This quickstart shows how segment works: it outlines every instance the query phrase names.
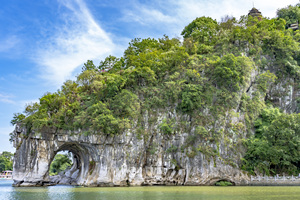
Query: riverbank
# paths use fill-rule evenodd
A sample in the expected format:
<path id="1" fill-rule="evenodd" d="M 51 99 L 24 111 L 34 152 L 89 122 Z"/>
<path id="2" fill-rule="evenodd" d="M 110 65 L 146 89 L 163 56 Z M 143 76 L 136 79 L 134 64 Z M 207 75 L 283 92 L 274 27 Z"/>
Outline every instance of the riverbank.
<path id="1" fill-rule="evenodd" d="M 251 176 L 250 181 L 248 185 L 251 186 L 300 186 L 300 177 L 298 176 L 280 176 L 276 175 L 278 176 Z"/>
<path id="2" fill-rule="evenodd" d="M 300 187 L 239 187 L 241 186 L 231 187 L 187 186 L 170 186 L 166 187 L 158 186 L 136 187 L 81 187 L 67 186 L 33 187 L 30 188 L 26 187 L 16 188 L 8 185 L 9 181 L 0 181 L 0 199 L 11 200 L 17 199 L 28 200 L 34 200 L 45 199 L 52 200 L 56 199 L 65 200 L 70 199 L 74 200 L 85 199 L 103 199 L 118 200 L 122 199 L 139 200 L 141 199 L 146 200 L 160 199 L 161 200 L 179 200 L 183 199 L 196 200 L 229 200 L 236 199 L 247 200 L 251 199 L 260 200 L 275 200 L 280 199 L 291 200 L 300 199 Z"/>
<path id="3" fill-rule="evenodd" d="M 299 176 L 273 176 L 275 177 L 267 176 L 251 176 L 249 182 L 243 184 L 237 185 L 235 183 L 228 180 L 221 180 L 220 182 L 224 181 L 228 183 L 233 186 L 300 186 L 300 180 Z M 196 186 L 201 187 L 218 185 L 216 181 L 213 185 L 209 184 L 203 185 L 192 185 L 186 184 L 182 185 L 176 184 L 173 185 L 161 183 L 160 185 L 124 185 L 120 186 L 120 185 L 107 184 L 97 185 L 86 185 L 83 187 L 129 187 L 127 186 L 135 187 L 148 186 L 146 187 L 157 186 L 176 187 L 185 186 L 187 187 L 192 186 Z M 73 183 L 67 179 L 62 183 L 55 182 L 55 181 L 56 176 L 51 178 L 52 181 L 43 183 L 43 185 L 38 185 L 31 183 L 20 183 L 12 184 L 12 186 L 23 187 L 39 187 L 54 186 L 58 185 L 69 186 L 83 186 L 81 185 L 77 185 Z"/>

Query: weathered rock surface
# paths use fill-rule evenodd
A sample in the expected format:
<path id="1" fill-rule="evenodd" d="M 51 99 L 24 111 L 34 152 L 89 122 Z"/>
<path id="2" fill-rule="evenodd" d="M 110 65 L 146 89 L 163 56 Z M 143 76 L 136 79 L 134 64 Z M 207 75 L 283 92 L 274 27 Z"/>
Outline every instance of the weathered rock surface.
<path id="1" fill-rule="evenodd" d="M 42 132 L 42 134 L 27 133 L 24 129 L 17 127 L 15 131 L 16 136 L 14 144 L 17 149 L 15 154 L 14 163 L 14 170 L 13 174 L 14 186 L 40 186 L 52 184 L 66 184 L 90 186 L 124 186 L 131 185 L 135 186 L 144 185 L 211 185 L 220 180 L 225 180 L 230 181 L 238 185 L 246 185 L 250 178 L 237 168 L 225 163 L 221 158 L 208 158 L 200 152 L 194 156 L 187 156 L 187 150 L 172 152 L 168 153 L 167 149 L 173 145 L 179 147 L 185 143 L 188 135 L 184 133 L 171 136 L 167 139 L 162 134 L 158 133 L 150 135 L 148 139 L 141 139 L 129 131 L 121 135 L 109 136 L 92 135 L 88 136 L 57 131 L 49 129 Z M 49 177 L 49 166 L 57 152 L 67 150 L 73 153 L 74 157 L 74 163 L 71 169 L 61 175 Z M 152 145 L 151 150 L 148 147 Z"/>

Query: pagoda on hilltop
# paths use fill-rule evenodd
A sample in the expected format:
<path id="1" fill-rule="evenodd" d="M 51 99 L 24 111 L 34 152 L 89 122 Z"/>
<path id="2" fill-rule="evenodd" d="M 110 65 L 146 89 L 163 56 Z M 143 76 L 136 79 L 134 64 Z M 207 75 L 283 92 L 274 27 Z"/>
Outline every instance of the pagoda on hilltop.
<path id="1" fill-rule="evenodd" d="M 262 19 L 262 15 L 260 11 L 254 7 L 249 11 L 248 16 L 252 16 L 254 19 L 255 17 L 258 18 L 259 21 L 263 20 Z"/>

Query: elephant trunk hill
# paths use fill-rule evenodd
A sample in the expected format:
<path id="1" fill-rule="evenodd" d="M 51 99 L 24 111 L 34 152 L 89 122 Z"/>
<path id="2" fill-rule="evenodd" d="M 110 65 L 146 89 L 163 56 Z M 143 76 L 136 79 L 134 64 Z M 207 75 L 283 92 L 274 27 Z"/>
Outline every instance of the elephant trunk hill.
<path id="1" fill-rule="evenodd" d="M 38 103 L 29 104 L 23 113 L 16 113 L 12 121 L 16 126 L 15 130 L 11 135 L 11 140 L 16 148 L 13 177 L 15 186 L 38 186 L 56 184 L 66 184 L 92 186 L 163 185 L 214 185 L 220 181 L 226 181 L 236 185 L 249 185 L 250 175 L 298 174 L 300 170 L 300 114 L 300 87 L 299 83 L 300 67 L 299 30 L 289 28 L 288 16 L 289 9 L 300 9 L 298 5 L 278 10 L 278 18 L 266 19 L 261 16 L 243 16 L 238 20 L 227 16 L 219 23 L 208 17 L 197 18 L 182 30 L 183 41 L 165 36 L 159 39 L 133 39 L 121 58 L 109 56 L 97 66 L 90 59 L 84 65 L 76 81 L 66 81 L 58 92 L 45 94 Z M 49 172 L 50 165 L 57 153 L 66 150 L 73 153 L 73 165 L 63 173 L 50 177 Z"/>

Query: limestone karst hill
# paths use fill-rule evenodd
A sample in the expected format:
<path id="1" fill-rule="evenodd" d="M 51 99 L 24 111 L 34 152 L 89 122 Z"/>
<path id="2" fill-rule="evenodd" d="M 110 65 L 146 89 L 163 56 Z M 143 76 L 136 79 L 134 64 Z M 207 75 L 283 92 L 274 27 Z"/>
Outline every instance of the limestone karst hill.
<path id="1" fill-rule="evenodd" d="M 109 56 L 97 66 L 91 61 L 87 61 L 76 81 L 66 81 L 58 92 L 45 94 L 39 102 L 27 106 L 23 114 L 16 114 L 12 122 L 17 125 L 11 139 L 16 147 L 14 163 L 14 180 L 16 186 L 43 185 L 56 183 L 67 184 L 103 186 L 132 185 L 210 185 L 223 179 L 238 185 L 248 184 L 249 178 L 248 173 L 256 174 L 297 173 L 300 168 L 299 142 L 300 126 L 299 104 L 300 100 L 299 74 L 300 51 L 299 46 L 300 34 L 298 30 L 288 29 L 286 16 L 279 11 L 279 18 L 267 19 L 261 17 L 243 16 L 238 20 L 227 16 L 219 23 L 209 17 L 198 17 L 182 30 L 183 41 L 165 36 L 159 39 L 133 39 L 121 58 Z M 63 175 L 54 179 L 49 177 L 49 166 L 56 153 L 63 150 L 70 150 L 74 156 L 74 165 Z"/>

